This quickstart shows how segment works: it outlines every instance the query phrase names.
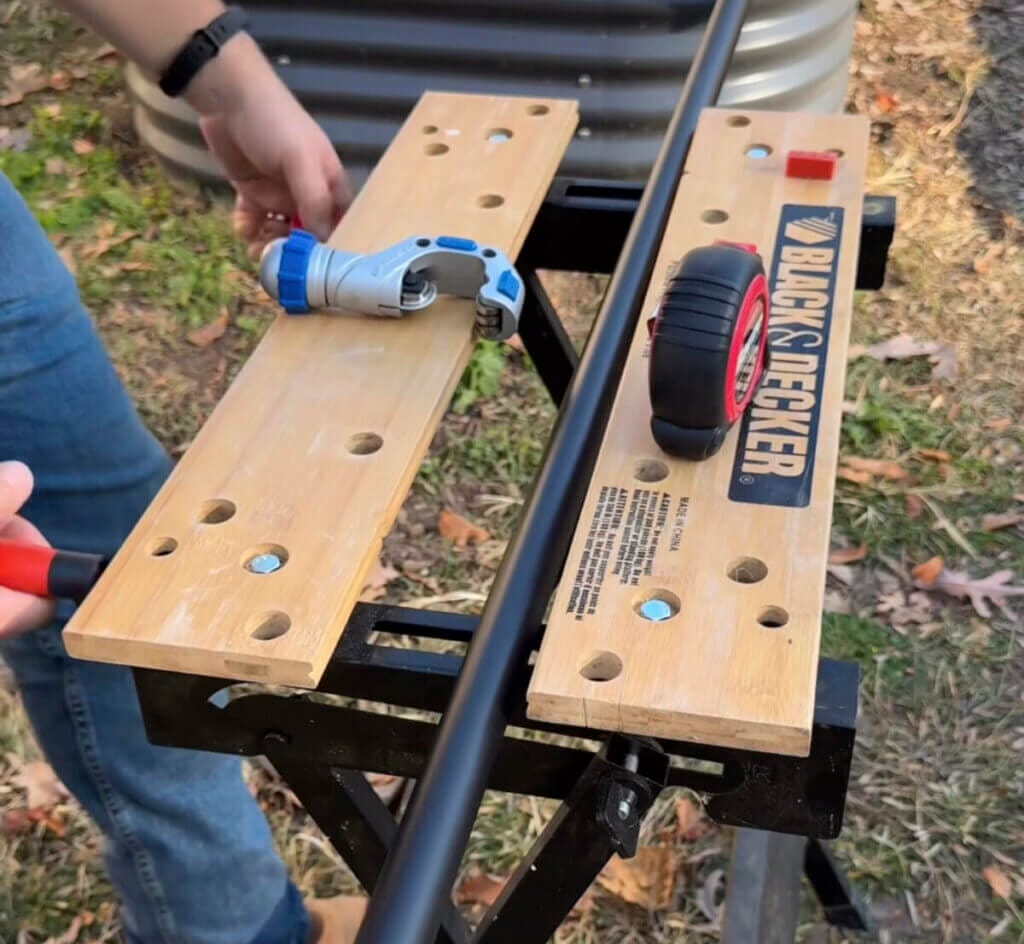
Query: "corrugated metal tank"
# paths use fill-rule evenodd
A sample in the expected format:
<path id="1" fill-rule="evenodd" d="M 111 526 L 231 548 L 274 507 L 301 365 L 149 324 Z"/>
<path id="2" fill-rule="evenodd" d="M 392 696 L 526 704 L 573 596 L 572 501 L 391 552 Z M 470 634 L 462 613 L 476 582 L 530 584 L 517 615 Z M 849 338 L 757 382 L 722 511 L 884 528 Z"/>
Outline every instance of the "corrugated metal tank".
<path id="1" fill-rule="evenodd" d="M 472 3 L 418 0 L 307 0 L 301 4 L 248 0 L 252 32 L 291 89 L 326 129 L 358 187 L 423 90 L 577 98 L 582 122 L 561 168 L 562 174 L 642 180 L 647 175 L 701 37 L 711 5 L 709 0 L 658 2 L 644 0 L 476 0 Z M 720 101 L 727 106 L 810 111 L 837 111 L 844 102 L 858 0 L 753 0 Z M 204 146 L 193 113 L 128 67 L 137 132 L 162 160 L 186 172 L 214 180 L 220 173 Z"/>

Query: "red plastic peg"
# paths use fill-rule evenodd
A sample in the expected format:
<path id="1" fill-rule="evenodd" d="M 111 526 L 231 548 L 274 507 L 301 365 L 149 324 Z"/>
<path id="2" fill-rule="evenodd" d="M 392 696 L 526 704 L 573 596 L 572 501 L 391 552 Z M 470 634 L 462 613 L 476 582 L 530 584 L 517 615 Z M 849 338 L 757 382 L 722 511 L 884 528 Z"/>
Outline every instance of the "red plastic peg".
<path id="1" fill-rule="evenodd" d="M 835 176 L 839 156 L 831 152 L 791 151 L 787 154 L 786 177 L 819 180 L 832 180 Z"/>

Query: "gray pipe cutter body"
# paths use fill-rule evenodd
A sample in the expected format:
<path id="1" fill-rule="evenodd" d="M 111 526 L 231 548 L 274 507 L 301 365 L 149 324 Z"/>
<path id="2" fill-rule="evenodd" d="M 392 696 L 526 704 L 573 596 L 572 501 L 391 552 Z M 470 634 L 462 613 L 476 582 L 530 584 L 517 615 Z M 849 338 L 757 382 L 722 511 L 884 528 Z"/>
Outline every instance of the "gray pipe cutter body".
<path id="1" fill-rule="evenodd" d="M 525 292 L 522 280 L 505 254 L 460 237 L 411 237 L 376 253 L 360 254 L 331 248 L 303 230 L 294 230 L 288 237 L 275 240 L 266 247 L 261 258 L 260 281 L 265 291 L 290 314 L 300 314 L 328 308 L 372 316 L 399 317 L 429 307 L 440 294 L 475 299 L 477 310 L 476 326 L 481 336 L 491 340 L 504 340 L 516 333 Z"/>

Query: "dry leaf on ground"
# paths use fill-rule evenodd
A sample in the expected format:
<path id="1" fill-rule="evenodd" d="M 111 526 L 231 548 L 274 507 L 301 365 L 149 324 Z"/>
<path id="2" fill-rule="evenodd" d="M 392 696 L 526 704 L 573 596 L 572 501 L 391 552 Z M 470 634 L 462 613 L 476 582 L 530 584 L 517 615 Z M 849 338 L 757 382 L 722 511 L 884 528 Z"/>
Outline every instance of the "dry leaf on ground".
<path id="1" fill-rule="evenodd" d="M 362 589 L 361 599 L 368 602 L 379 599 L 384 595 L 387 585 L 393 580 L 402 575 L 399 571 L 384 563 L 378 559 L 373 568 L 368 575 Z"/>
<path id="2" fill-rule="evenodd" d="M 1013 616 L 1006 604 L 1009 597 L 1024 596 L 1024 586 L 1012 585 L 1008 582 L 1013 579 L 1013 572 L 1009 570 L 998 571 L 985 578 L 971 579 L 967 573 L 949 570 L 942 566 L 942 558 L 935 558 L 913 570 L 914 580 L 920 588 L 940 592 L 959 599 L 968 599 L 979 616 L 985 619 L 990 618 L 992 613 L 987 601 L 991 601 L 1008 616 Z M 935 575 L 935 561 L 939 561 L 940 568 Z"/>
<path id="3" fill-rule="evenodd" d="M 26 803 L 29 809 L 38 809 L 47 810 L 69 798 L 70 794 L 48 763 L 41 761 L 34 761 L 24 765 L 12 779 L 13 784 L 25 789 L 27 793 Z"/>
<path id="4" fill-rule="evenodd" d="M 118 50 L 112 45 L 108 43 L 105 43 L 94 52 L 90 58 L 94 61 L 98 61 L 110 57 L 115 57 L 119 55 Z"/>
<path id="5" fill-rule="evenodd" d="M 859 457 L 846 457 L 841 460 L 842 468 L 839 470 L 841 474 L 850 470 L 858 474 L 858 478 L 851 478 L 850 481 L 859 481 L 859 475 L 865 475 L 879 477 L 893 481 L 899 481 L 907 478 L 908 474 L 901 465 L 893 460 L 863 458 Z"/>
<path id="6" fill-rule="evenodd" d="M 828 563 L 834 565 L 840 565 L 853 563 L 863 561 L 867 556 L 868 551 L 867 546 L 862 544 L 858 547 L 837 548 L 832 550 L 829 555 Z"/>
<path id="7" fill-rule="evenodd" d="M 912 571 L 912 576 L 917 584 L 926 589 L 933 586 L 944 568 L 944 559 L 940 556 L 935 556 L 927 561 L 914 567 Z"/>
<path id="8" fill-rule="evenodd" d="M 939 462 L 946 463 L 951 462 L 953 458 L 949 452 L 942 450 L 925 448 L 917 449 L 918 454 L 924 458 Z"/>
<path id="9" fill-rule="evenodd" d="M 1012 424 L 1012 420 L 1008 417 L 1004 417 L 988 421 L 984 424 L 985 428 L 993 431 L 1000 432 L 1009 428 Z"/>
<path id="10" fill-rule="evenodd" d="M 615 857 L 609 861 L 596 880 L 605 890 L 622 900 L 650 910 L 666 909 L 672 903 L 678 868 L 677 856 L 672 848 L 665 846 L 647 846 L 639 848 L 635 857 L 628 859 Z"/>
<path id="11" fill-rule="evenodd" d="M 31 132 L 27 127 L 11 128 L 3 125 L 0 129 L 0 151 L 7 150 L 14 152 L 22 152 L 26 151 L 32 138 Z"/>
<path id="12" fill-rule="evenodd" d="M 208 347 L 224 335 L 229 323 L 229 314 L 226 307 L 219 316 L 212 322 L 190 332 L 187 336 L 188 341 L 193 345 L 204 348 Z"/>
<path id="13" fill-rule="evenodd" d="M 71 85 L 74 79 L 68 72 L 60 71 L 53 74 L 49 80 L 49 87 L 57 91 L 62 91 L 67 90 Z"/>
<path id="14" fill-rule="evenodd" d="M 95 145 L 87 139 L 81 138 L 73 141 L 72 144 L 72 148 L 75 154 L 82 156 L 92 153 L 95 149 Z"/>
<path id="15" fill-rule="evenodd" d="M 450 540 L 460 547 L 485 541 L 490 538 L 490 533 L 486 530 L 476 526 L 463 517 L 448 509 L 443 509 L 440 514 L 438 524 L 439 532 L 443 538 Z"/>
<path id="16" fill-rule="evenodd" d="M 989 532 L 1016 526 L 1019 524 L 1024 524 L 1024 514 L 1011 512 L 1009 513 L 1001 513 L 985 514 L 982 519 L 981 524 L 982 530 Z"/>
<path id="17" fill-rule="evenodd" d="M 850 349 L 850 360 L 865 356 L 878 360 L 901 360 L 924 356 L 928 356 L 933 366 L 932 376 L 937 379 L 955 379 L 958 372 L 958 364 L 956 352 L 951 346 L 943 345 L 933 341 L 921 341 L 906 334 L 900 334 L 872 346 L 853 345 Z"/>
<path id="18" fill-rule="evenodd" d="M 905 506 L 908 517 L 912 519 L 917 519 L 923 514 L 925 506 L 923 500 L 917 495 L 908 493 L 905 497 Z"/>
<path id="19" fill-rule="evenodd" d="M 508 878 L 500 878 L 482 873 L 478 873 L 468 877 L 456 888 L 456 895 L 458 902 L 466 904 L 477 904 L 489 907 L 495 903 L 507 882 Z"/>
<path id="20" fill-rule="evenodd" d="M 983 876 L 995 894 L 1004 899 L 1008 899 L 1011 895 L 1012 889 L 1011 883 L 1009 878 L 998 866 L 987 866 L 983 871 Z"/>
<path id="21" fill-rule="evenodd" d="M 7 84 L 6 88 L 0 97 L 0 107 L 6 107 L 20 103 L 28 95 L 46 88 L 49 84 L 49 79 L 44 73 L 41 65 L 34 63 L 12 65 L 8 71 Z"/>
<path id="22" fill-rule="evenodd" d="M 101 257 L 111 249 L 135 238 L 140 234 L 133 231 L 126 231 L 119 234 L 102 237 L 85 246 L 80 253 L 83 259 L 94 260 Z"/>
<path id="23" fill-rule="evenodd" d="M 852 470 L 854 469 L 840 467 L 837 472 L 837 477 L 844 480 L 857 484 L 863 485 L 870 484 L 872 480 L 872 475 L 867 472 Z"/>
<path id="24" fill-rule="evenodd" d="M 695 842 L 709 832 L 711 828 L 709 821 L 705 818 L 703 810 L 700 805 L 696 803 L 688 797 L 682 797 L 676 800 L 676 837 L 685 842 Z"/>

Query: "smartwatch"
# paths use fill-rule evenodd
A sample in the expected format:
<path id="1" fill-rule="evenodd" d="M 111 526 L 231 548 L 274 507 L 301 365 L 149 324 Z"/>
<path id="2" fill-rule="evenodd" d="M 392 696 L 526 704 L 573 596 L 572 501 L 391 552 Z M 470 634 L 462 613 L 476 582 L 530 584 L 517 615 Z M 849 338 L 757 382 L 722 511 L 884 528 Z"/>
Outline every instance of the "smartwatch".
<path id="1" fill-rule="evenodd" d="M 240 7 L 230 6 L 205 27 L 196 31 L 167 68 L 159 80 L 159 86 L 165 95 L 172 98 L 180 96 L 201 68 L 214 58 L 229 39 L 249 25 L 247 15 Z"/>

